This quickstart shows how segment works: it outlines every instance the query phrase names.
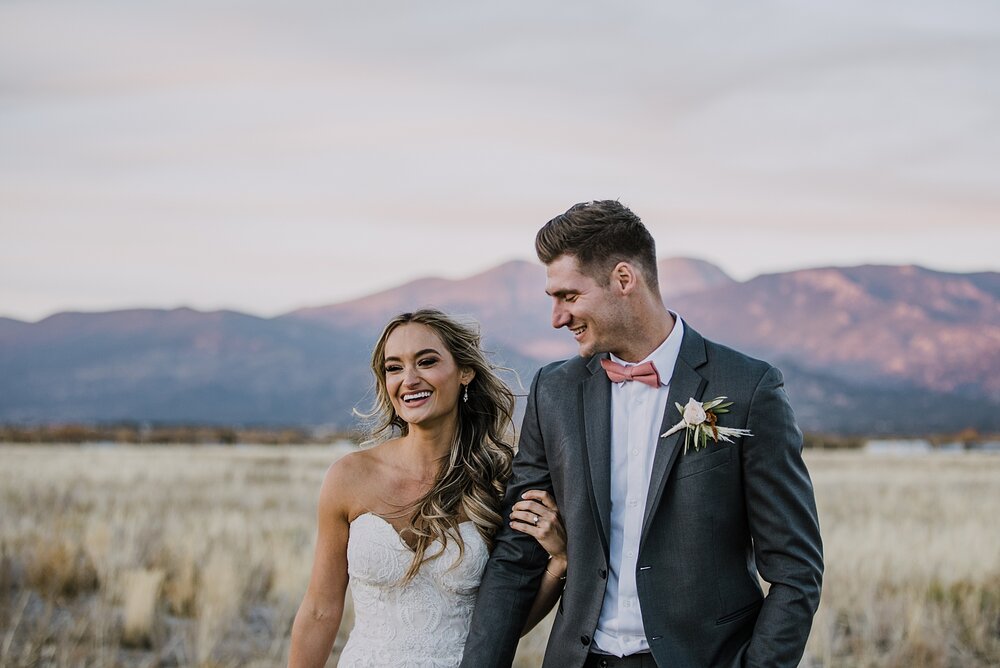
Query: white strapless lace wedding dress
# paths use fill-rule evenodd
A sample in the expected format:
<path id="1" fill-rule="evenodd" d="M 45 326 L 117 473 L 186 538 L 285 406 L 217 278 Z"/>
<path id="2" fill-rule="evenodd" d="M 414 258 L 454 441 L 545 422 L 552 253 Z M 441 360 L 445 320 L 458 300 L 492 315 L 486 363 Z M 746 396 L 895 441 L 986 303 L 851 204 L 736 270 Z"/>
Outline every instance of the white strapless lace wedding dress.
<path id="1" fill-rule="evenodd" d="M 444 554 L 423 564 L 415 577 L 404 586 L 400 583 L 411 562 L 413 555 L 393 526 L 377 515 L 365 512 L 351 523 L 347 550 L 350 585 L 354 601 L 355 623 L 338 663 L 339 668 L 452 668 L 460 664 L 480 580 L 488 558 L 488 548 L 472 522 L 464 522 L 458 527 L 465 543 L 464 558 L 456 564 L 459 551 L 454 541 L 449 541 Z"/>

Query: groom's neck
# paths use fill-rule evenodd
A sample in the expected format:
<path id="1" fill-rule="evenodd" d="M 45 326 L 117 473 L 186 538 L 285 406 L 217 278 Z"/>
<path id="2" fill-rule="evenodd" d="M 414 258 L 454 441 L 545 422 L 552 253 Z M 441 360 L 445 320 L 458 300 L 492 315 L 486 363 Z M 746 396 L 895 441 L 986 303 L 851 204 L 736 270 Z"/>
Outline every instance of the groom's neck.
<path id="1" fill-rule="evenodd" d="M 628 325 L 628 335 L 621 342 L 617 350 L 611 350 L 615 355 L 626 362 L 635 363 L 640 362 L 646 358 L 666 340 L 675 325 L 675 319 L 672 313 L 661 306 L 658 310 L 651 308 L 636 315 Z"/>

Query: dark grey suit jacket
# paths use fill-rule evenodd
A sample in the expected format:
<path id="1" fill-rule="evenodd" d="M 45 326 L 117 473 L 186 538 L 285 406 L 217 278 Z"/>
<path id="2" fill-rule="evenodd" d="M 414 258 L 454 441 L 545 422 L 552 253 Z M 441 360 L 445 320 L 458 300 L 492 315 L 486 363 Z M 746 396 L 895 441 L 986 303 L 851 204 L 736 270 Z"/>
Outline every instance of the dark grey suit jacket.
<path id="1" fill-rule="evenodd" d="M 812 485 L 801 455 L 801 438 L 777 368 L 707 340 L 685 323 L 684 337 L 671 380 L 661 433 L 680 420 L 674 403 L 686 404 L 690 397 L 702 401 L 725 395 L 734 403 L 718 424 L 751 430 L 752 436 L 683 453 L 683 432 L 659 440 L 654 460 L 641 537 L 636 577 L 645 634 L 658 665 L 667 668 L 731 666 L 796 666 L 801 657 L 819 600 L 822 572 L 822 548 Z M 568 570 L 566 584 L 546 649 L 544 667 L 557 668 L 581 667 L 589 650 L 603 601 L 609 569 L 611 384 L 599 363 L 602 355 L 551 364 L 540 370 L 532 384 L 512 476 L 504 500 L 504 517 L 526 489 L 552 490 L 567 529 Z M 511 665 L 521 629 L 535 595 L 548 556 L 535 539 L 503 525 L 484 574 L 462 664 L 466 668 Z M 758 583 L 757 572 L 771 585 L 766 599 Z"/>

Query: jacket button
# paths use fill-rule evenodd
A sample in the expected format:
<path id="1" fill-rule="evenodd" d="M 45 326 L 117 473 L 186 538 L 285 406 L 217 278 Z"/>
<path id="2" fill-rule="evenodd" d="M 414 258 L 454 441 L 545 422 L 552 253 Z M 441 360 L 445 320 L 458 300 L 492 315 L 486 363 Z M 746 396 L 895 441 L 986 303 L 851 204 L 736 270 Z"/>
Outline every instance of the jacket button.
<path id="1" fill-rule="evenodd" d="M 602 568 L 598 572 L 601 579 L 606 579 L 607 575 L 607 571 L 606 570 Z"/>
<path id="2" fill-rule="evenodd" d="M 586 635 L 582 635 L 580 639 L 582 644 L 585 646 L 589 645 L 591 641 L 590 637 Z"/>

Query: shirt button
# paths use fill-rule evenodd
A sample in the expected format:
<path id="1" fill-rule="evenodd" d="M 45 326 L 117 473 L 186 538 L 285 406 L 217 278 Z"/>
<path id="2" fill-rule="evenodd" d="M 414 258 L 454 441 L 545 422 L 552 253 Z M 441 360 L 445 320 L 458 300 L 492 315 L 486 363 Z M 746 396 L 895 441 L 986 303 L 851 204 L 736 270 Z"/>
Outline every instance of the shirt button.
<path id="1" fill-rule="evenodd" d="M 631 453 L 633 456 L 637 456 L 639 453 L 638 449 L 632 449 Z"/>
<path id="2" fill-rule="evenodd" d="M 634 551 L 631 551 L 631 550 L 627 552 L 627 556 L 630 558 L 634 557 L 635 555 Z"/>
<path id="3" fill-rule="evenodd" d="M 628 501 L 628 506 L 631 507 L 636 507 L 637 505 L 637 500 L 634 498 L 629 498 Z"/>

